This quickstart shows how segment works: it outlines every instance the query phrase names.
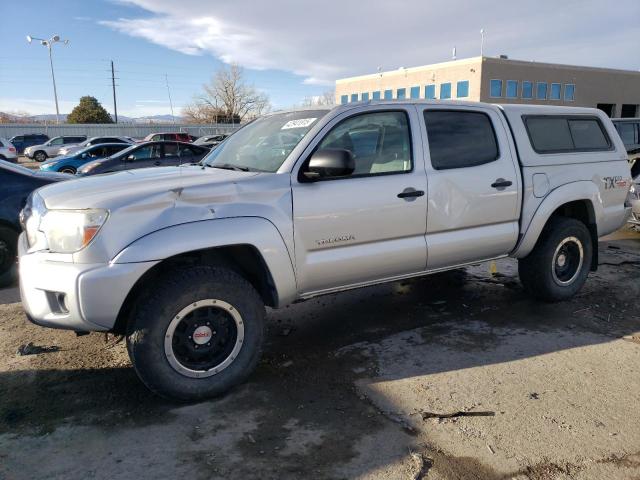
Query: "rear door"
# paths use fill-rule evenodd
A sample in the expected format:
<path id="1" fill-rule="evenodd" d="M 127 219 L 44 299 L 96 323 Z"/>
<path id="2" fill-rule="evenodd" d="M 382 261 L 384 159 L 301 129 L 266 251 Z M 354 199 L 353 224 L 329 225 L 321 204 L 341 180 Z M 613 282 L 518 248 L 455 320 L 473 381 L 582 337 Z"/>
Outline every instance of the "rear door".
<path id="1" fill-rule="evenodd" d="M 429 270 L 487 259 L 507 254 L 513 249 L 517 241 L 520 209 L 520 178 L 511 144 L 508 130 L 501 115 L 491 107 L 441 106 L 430 105 L 421 108 L 421 120 L 426 135 L 424 146 L 427 155 L 425 161 L 429 186 L 428 193 L 429 208 L 426 234 Z"/>
<path id="2" fill-rule="evenodd" d="M 179 147 L 178 143 L 174 142 L 164 142 L 163 145 L 163 157 L 161 163 L 162 166 L 175 166 L 180 165 L 180 154 Z"/>

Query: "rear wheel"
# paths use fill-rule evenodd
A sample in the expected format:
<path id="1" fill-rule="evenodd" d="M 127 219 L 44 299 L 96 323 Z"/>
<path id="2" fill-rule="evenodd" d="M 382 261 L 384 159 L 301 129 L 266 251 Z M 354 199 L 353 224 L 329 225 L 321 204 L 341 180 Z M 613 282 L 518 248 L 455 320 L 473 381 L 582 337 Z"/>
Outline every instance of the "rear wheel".
<path id="1" fill-rule="evenodd" d="M 180 268 L 152 283 L 153 287 L 142 297 L 130 322 L 127 340 L 128 351 L 136 372 L 149 389 L 164 397 L 186 401 L 192 401 L 219 395 L 245 380 L 257 365 L 261 352 L 264 334 L 264 306 L 259 295 L 250 283 L 233 271 L 225 268 L 200 266 Z"/>
<path id="2" fill-rule="evenodd" d="M 38 162 L 44 162 L 47 158 L 47 156 L 46 152 L 42 151 L 37 151 L 34 155 L 34 159 Z"/>
<path id="3" fill-rule="evenodd" d="M 533 296 L 547 301 L 558 301 L 568 299 L 577 293 L 585 283 L 591 264 L 593 247 L 590 232 L 583 223 L 575 219 L 563 217 L 553 217 L 546 225 L 532 252 L 526 257 L 519 260 L 519 275 L 525 289 Z"/>
<path id="4" fill-rule="evenodd" d="M 17 278 L 17 270 L 16 257 L 18 233 L 9 228 L 0 226 L 0 287 L 3 287 L 14 284 Z"/>
<path id="5" fill-rule="evenodd" d="M 76 169 L 73 167 L 64 167 L 59 171 L 62 173 L 72 174 L 75 175 L 76 173 Z"/>

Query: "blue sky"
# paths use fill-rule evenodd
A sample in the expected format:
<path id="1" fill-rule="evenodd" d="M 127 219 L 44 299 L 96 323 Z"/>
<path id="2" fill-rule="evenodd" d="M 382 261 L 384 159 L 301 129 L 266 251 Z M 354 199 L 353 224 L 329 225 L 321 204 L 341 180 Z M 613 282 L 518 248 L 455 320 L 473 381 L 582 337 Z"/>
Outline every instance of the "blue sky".
<path id="1" fill-rule="evenodd" d="M 276 109 L 298 105 L 304 98 L 331 90 L 336 78 L 373 72 L 379 67 L 388 70 L 449 60 L 454 45 L 460 59 L 479 55 L 480 28 L 486 30 L 485 55 L 507 54 L 517 59 L 640 70 L 639 28 L 640 0 L 535 0 L 493 0 L 487 3 L 474 0 L 329 0 L 318 1 L 294 0 L 6 0 L 0 1 L 0 46 L 0 111 L 25 111 L 34 114 L 55 112 L 46 48 L 25 42 L 28 34 L 45 38 L 57 33 L 71 41 L 68 46 L 56 45 L 54 57 L 61 112 L 68 113 L 82 95 L 95 95 L 110 112 L 112 108 L 109 61 L 115 61 L 119 114 L 137 116 L 170 113 L 165 77 L 167 73 L 176 115 L 224 63 L 235 62 L 244 67 L 248 81 L 267 94 Z"/>
<path id="2" fill-rule="evenodd" d="M 43 38 L 58 34 L 70 41 L 66 47 L 61 44 L 54 45 L 54 65 L 61 113 L 68 113 L 82 95 L 94 95 L 111 113 L 113 106 L 111 86 L 110 60 L 114 59 L 117 81 L 118 112 L 125 115 L 169 114 L 170 110 L 165 78 L 167 74 L 175 112 L 177 116 L 182 106 L 190 102 L 222 63 L 210 54 L 189 55 L 155 44 L 145 39 L 128 36 L 98 22 L 105 20 L 130 17 L 148 17 L 149 13 L 132 4 L 107 1 L 56 0 L 52 1 L 28 0 L 24 1 L 4 0 L 0 3 L 0 18 L 4 19 L 0 35 L 0 111 L 26 111 L 33 114 L 55 113 L 47 49 L 35 43 L 28 44 L 24 36 L 29 34 Z M 303 84 L 302 77 L 283 71 L 246 69 L 247 81 L 267 92 L 274 107 L 285 107 L 299 102 L 306 96 L 319 94 L 328 88 Z"/>

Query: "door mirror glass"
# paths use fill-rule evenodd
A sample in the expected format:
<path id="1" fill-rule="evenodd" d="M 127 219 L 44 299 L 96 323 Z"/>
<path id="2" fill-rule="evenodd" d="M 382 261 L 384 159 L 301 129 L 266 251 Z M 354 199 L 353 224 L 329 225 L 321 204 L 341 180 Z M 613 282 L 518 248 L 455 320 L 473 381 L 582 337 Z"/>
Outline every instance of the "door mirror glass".
<path id="1" fill-rule="evenodd" d="M 87 153 L 83 153 L 81 156 L 82 160 L 83 159 L 87 158 Z"/>
<path id="2" fill-rule="evenodd" d="M 324 178 L 344 177 L 352 174 L 355 168 L 355 163 L 353 155 L 350 151 L 343 149 L 338 149 L 328 148 L 316 151 L 311 157 L 307 167 L 302 174 L 309 180 L 316 180 Z"/>
<path id="3" fill-rule="evenodd" d="M 131 162 L 135 161 L 136 158 L 134 154 L 129 154 L 125 159 L 126 162 Z"/>

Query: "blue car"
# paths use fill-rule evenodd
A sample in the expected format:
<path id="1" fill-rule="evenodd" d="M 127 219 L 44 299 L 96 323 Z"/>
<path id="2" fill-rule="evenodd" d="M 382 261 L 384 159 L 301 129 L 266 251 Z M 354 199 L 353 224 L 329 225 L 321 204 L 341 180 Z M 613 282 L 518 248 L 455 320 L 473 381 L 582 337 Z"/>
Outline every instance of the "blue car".
<path id="1" fill-rule="evenodd" d="M 40 167 L 40 170 L 75 174 L 80 167 L 89 162 L 109 157 L 131 146 L 131 145 L 123 143 L 105 143 L 91 146 L 74 153 L 68 156 L 54 158 L 44 162 Z"/>

